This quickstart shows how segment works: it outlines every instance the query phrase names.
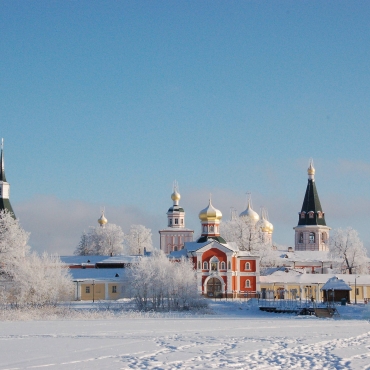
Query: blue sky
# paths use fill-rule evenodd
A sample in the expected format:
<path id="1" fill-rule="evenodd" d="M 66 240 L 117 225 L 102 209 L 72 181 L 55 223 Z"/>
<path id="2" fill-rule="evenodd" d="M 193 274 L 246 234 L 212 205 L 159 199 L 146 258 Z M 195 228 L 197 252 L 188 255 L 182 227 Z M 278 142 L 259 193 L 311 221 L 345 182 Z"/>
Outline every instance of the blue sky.
<path id="1" fill-rule="evenodd" d="M 31 232 L 31 245 L 38 250 L 54 250 L 64 254 L 72 252 L 83 229 L 95 224 L 102 206 L 106 207 L 108 221 L 120 224 L 125 231 L 133 221 L 151 227 L 157 245 L 157 230 L 165 225 L 173 179 L 179 182 L 182 198 L 181 203 L 187 212 L 187 226 L 199 230 L 197 213 L 207 205 L 208 194 L 212 192 L 214 205 L 222 210 L 227 220 L 231 206 L 241 211 L 245 208 L 245 192 L 252 192 L 254 208 L 266 207 L 275 229 L 274 240 L 281 244 L 293 244 L 293 231 L 303 199 L 307 178 L 306 171 L 309 157 L 314 157 L 317 185 L 328 224 L 332 228 L 351 226 L 357 229 L 366 245 L 370 246 L 369 218 L 370 200 L 369 118 L 370 114 L 370 4 L 365 1 L 65 1 L 0 1 L 0 136 L 5 138 L 6 177 L 11 184 L 11 202 L 25 229 Z"/>

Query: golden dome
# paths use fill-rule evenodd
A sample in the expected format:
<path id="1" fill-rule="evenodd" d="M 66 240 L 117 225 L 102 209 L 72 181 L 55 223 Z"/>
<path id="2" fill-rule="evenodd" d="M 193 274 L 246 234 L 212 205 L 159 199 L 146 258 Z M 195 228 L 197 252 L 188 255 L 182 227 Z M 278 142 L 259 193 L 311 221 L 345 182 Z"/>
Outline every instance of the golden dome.
<path id="1" fill-rule="evenodd" d="M 210 221 L 221 220 L 222 216 L 222 212 L 213 207 L 213 206 L 210 199 L 209 201 L 209 205 L 199 213 L 199 219 L 202 221 Z"/>
<path id="2" fill-rule="evenodd" d="M 307 169 L 308 175 L 314 175 L 315 173 L 315 168 L 313 166 L 313 162 L 311 159 L 309 166 L 308 171 Z"/>
<path id="3" fill-rule="evenodd" d="M 104 212 L 102 212 L 102 214 L 100 218 L 98 219 L 98 223 L 102 226 L 106 224 L 107 224 L 108 221 L 104 215 Z"/>
<path id="4" fill-rule="evenodd" d="M 266 232 L 267 233 L 272 234 L 274 229 L 273 225 L 266 219 L 264 214 L 262 214 L 262 216 L 261 220 L 259 224 L 260 227 L 262 232 Z"/>
<path id="5" fill-rule="evenodd" d="M 251 207 L 250 200 L 248 200 L 248 205 L 245 211 L 244 211 L 239 215 L 240 217 L 249 219 L 256 222 L 259 221 L 260 218 L 257 212 L 254 211 Z"/>
<path id="6" fill-rule="evenodd" d="M 181 198 L 180 192 L 179 194 L 176 189 L 175 189 L 171 196 L 171 199 L 174 201 L 179 201 Z"/>

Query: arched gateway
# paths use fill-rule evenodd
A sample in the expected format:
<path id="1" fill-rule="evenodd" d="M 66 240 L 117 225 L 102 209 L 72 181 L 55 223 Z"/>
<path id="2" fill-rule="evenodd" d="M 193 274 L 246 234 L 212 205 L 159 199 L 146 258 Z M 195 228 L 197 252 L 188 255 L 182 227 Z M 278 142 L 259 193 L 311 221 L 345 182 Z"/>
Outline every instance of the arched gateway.
<path id="1" fill-rule="evenodd" d="M 207 290 L 207 295 L 210 297 L 216 297 L 222 294 L 222 285 L 221 281 L 217 278 L 213 277 L 214 278 L 210 278 L 206 284 Z"/>

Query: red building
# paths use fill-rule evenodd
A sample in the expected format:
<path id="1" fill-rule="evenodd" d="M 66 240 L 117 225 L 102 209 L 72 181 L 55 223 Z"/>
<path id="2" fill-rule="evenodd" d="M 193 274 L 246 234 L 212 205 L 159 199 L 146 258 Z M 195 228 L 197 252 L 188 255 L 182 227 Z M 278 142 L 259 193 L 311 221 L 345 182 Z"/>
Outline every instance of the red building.
<path id="1" fill-rule="evenodd" d="M 170 257 L 175 259 L 181 255 L 185 255 L 193 261 L 197 274 L 198 288 L 199 292 L 209 297 L 228 297 L 243 296 L 247 295 L 252 296 L 259 290 L 259 257 L 250 255 L 248 251 L 240 251 L 235 243 L 225 241 L 220 234 L 219 227 L 222 216 L 221 212 L 213 207 L 211 201 L 209 201 L 209 206 L 200 212 L 199 216 L 202 226 L 202 233 L 200 238 L 195 242 L 187 242 L 182 251 L 172 253 Z"/>

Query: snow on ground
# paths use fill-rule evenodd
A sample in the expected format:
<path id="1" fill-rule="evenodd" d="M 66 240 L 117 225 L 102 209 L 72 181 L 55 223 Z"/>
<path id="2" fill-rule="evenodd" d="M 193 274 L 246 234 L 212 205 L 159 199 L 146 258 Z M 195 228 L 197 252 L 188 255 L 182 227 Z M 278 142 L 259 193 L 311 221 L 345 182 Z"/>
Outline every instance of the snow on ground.
<path id="1" fill-rule="evenodd" d="M 203 314 L 183 313 L 146 315 L 122 313 L 105 319 L 97 318 L 93 320 L 59 319 L 39 321 L 0 321 L 0 369 L 159 369 L 361 369 L 370 369 L 370 325 L 368 319 L 369 310 L 367 306 L 339 307 L 341 317 L 334 319 L 320 319 L 308 316 L 299 316 L 261 312 L 254 306 L 245 302 L 219 302 L 209 301 L 213 314 Z M 86 310 L 86 302 L 79 307 Z"/>

